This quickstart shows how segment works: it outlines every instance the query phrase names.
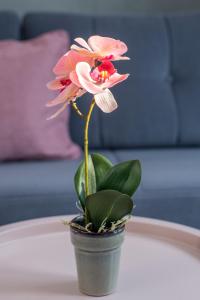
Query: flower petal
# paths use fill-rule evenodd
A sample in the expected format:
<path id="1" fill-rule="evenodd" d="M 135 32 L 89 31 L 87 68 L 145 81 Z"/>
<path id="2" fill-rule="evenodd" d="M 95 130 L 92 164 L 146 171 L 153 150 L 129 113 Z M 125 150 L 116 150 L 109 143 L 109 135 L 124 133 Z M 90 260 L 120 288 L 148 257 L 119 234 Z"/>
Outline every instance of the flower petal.
<path id="1" fill-rule="evenodd" d="M 51 116 L 46 119 L 49 120 L 50 120 L 55 118 L 66 109 L 68 103 L 67 102 L 65 103 L 64 104 L 56 113 Z"/>
<path id="2" fill-rule="evenodd" d="M 69 55 L 70 55 L 68 51 L 67 53 L 60 58 L 57 63 L 53 69 L 53 72 L 57 75 L 68 75 L 67 68 L 68 70 L 68 65 Z"/>
<path id="3" fill-rule="evenodd" d="M 128 49 L 125 43 L 119 40 L 113 39 L 113 38 L 98 36 L 97 34 L 96 36 L 92 36 L 88 39 L 88 43 L 90 47 L 95 51 L 93 52 L 97 52 L 103 56 L 108 56 L 113 55 L 114 57 L 118 57 L 122 55 L 127 52 Z"/>
<path id="4" fill-rule="evenodd" d="M 71 46 L 71 50 L 73 50 L 83 56 L 87 57 L 96 58 L 97 56 L 96 54 L 92 52 L 87 49 L 80 47 L 74 44 Z"/>
<path id="5" fill-rule="evenodd" d="M 92 51 L 92 50 L 89 46 L 87 42 L 82 38 L 78 37 L 79 38 L 74 39 L 78 44 L 90 51 Z"/>
<path id="6" fill-rule="evenodd" d="M 112 61 L 121 60 L 130 60 L 130 58 L 126 56 L 115 56 L 112 60 L 111 58 Z"/>
<path id="7" fill-rule="evenodd" d="M 110 76 L 109 80 L 108 80 L 104 83 L 102 85 L 103 88 L 110 88 L 123 81 L 127 79 L 129 75 L 130 74 L 123 74 L 115 73 L 111 76 Z"/>
<path id="8" fill-rule="evenodd" d="M 60 79 L 57 79 L 53 80 L 47 83 L 47 88 L 51 90 L 58 90 L 64 88 L 64 86 L 61 82 Z"/>
<path id="9" fill-rule="evenodd" d="M 88 61 L 86 62 L 91 63 L 91 58 L 85 57 L 84 57 L 76 51 L 72 50 L 70 50 L 60 59 L 54 68 L 53 71 L 57 76 L 69 76 L 69 73 L 75 69 L 77 63 L 84 60 L 84 61 Z"/>
<path id="10" fill-rule="evenodd" d="M 50 101 L 45 105 L 48 107 L 55 106 L 59 104 L 63 103 L 68 100 L 72 100 L 70 99 L 76 97 L 76 95 L 79 89 L 77 86 L 72 83 L 66 87 L 56 98 Z"/>
<path id="11" fill-rule="evenodd" d="M 76 66 L 76 74 L 77 72 L 78 79 L 82 87 L 83 88 L 89 92 L 89 93 L 93 94 L 100 93 L 103 91 L 102 88 L 97 85 L 94 80 L 92 80 L 90 73 L 91 72 L 91 68 L 89 64 L 85 62 L 79 62 Z"/>
<path id="12" fill-rule="evenodd" d="M 104 113 L 110 113 L 116 109 L 117 109 L 118 105 L 113 95 L 109 90 L 110 89 L 106 89 L 104 92 L 96 94 L 94 97 L 97 105 Z"/>
<path id="13" fill-rule="evenodd" d="M 79 81 L 78 76 L 76 72 L 77 71 L 72 71 L 70 74 L 70 79 L 73 83 L 79 87 L 81 87 L 81 85 Z"/>

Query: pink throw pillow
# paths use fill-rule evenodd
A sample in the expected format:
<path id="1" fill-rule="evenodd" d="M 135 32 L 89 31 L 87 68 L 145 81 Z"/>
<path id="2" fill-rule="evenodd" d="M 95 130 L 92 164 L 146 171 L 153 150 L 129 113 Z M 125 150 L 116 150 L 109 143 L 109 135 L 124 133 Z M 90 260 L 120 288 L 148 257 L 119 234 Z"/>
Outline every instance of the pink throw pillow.
<path id="1" fill-rule="evenodd" d="M 55 97 L 55 93 L 50 91 L 46 87 L 46 83 L 53 78 L 52 69 L 61 55 L 67 51 L 68 41 L 68 35 L 63 31 L 60 30 L 44 34 L 34 39 L 26 41 L 13 41 L 15 40 L 0 41 L 0 160 L 27 159 L 58 158 L 64 158 L 75 159 L 79 157 L 81 152 L 80 147 L 72 142 L 69 133 L 69 110 L 67 110 L 54 120 L 45 120 L 55 112 L 55 108 L 47 108 L 45 105 L 50 99 Z"/>

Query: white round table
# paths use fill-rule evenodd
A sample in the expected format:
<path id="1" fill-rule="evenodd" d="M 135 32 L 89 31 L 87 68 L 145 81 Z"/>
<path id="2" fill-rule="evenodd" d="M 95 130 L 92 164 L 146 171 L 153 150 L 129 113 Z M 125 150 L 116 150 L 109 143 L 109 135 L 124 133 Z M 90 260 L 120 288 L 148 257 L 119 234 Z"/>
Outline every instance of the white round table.
<path id="1" fill-rule="evenodd" d="M 187 300 L 200 299 L 200 231 L 195 229 L 180 225 L 151 219 L 135 217 L 128 223 L 126 237 L 122 250 L 120 273 L 117 291 L 115 294 L 107 296 L 106 299 L 139 300 Z M 55 217 L 28 221 L 0 227 L 0 300 L 33 300 L 90 299 L 95 298 L 83 295 L 79 292 L 77 284 L 75 260 L 68 229 L 62 222 L 65 217 Z"/>

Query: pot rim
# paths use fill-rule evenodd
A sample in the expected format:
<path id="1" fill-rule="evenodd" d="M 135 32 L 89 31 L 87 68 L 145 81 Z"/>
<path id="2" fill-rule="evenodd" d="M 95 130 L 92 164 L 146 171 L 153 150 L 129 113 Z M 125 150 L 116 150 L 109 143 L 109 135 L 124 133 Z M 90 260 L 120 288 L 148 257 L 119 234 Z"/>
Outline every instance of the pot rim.
<path id="1" fill-rule="evenodd" d="M 75 227 L 71 226 L 71 223 L 70 225 L 70 229 L 74 234 L 78 234 L 87 236 L 92 237 L 108 237 L 120 234 L 121 233 L 125 230 L 125 225 L 119 226 L 118 228 L 111 232 L 96 233 L 94 232 L 87 232 Z M 78 218 L 79 220 L 83 218 L 83 215 L 79 215 L 72 219 L 71 222 L 78 224 L 77 222 Z"/>

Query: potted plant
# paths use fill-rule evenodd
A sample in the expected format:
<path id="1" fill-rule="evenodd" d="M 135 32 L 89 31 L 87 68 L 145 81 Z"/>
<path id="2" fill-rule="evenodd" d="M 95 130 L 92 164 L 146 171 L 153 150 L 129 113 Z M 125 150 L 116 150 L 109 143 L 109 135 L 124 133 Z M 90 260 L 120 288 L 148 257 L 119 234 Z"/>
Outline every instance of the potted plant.
<path id="1" fill-rule="evenodd" d="M 109 89 L 110 88 L 128 78 L 129 74 L 119 74 L 114 66 L 113 61 L 120 60 L 130 59 L 122 55 L 128 50 L 126 44 L 121 41 L 107 37 L 97 36 L 91 36 L 87 42 L 81 38 L 74 39 L 78 45 L 73 44 L 70 49 L 58 62 L 53 70 L 57 78 L 47 84 L 48 88 L 60 91 L 59 95 L 54 100 L 49 102 L 46 106 L 51 106 L 62 104 L 61 108 L 49 119 L 54 118 L 64 110 L 67 105 L 71 105 L 78 115 L 83 119 L 84 129 L 84 158 L 77 170 L 74 178 L 75 188 L 77 195 L 77 204 L 81 211 L 81 214 L 70 222 L 71 239 L 75 249 L 80 291 L 86 294 L 94 296 L 101 296 L 109 294 L 115 290 L 119 265 L 120 250 L 124 237 L 125 224 L 131 215 L 134 206 L 131 197 L 139 186 L 141 178 L 141 169 L 140 162 L 136 160 L 127 161 L 114 165 L 105 157 L 98 153 L 89 154 L 88 147 L 88 132 L 89 124 L 94 107 L 97 106 L 105 113 L 110 113 L 116 109 L 118 105 L 113 95 Z M 93 97 L 88 109 L 88 113 L 85 115 L 78 109 L 77 100 L 88 91 Z"/>

